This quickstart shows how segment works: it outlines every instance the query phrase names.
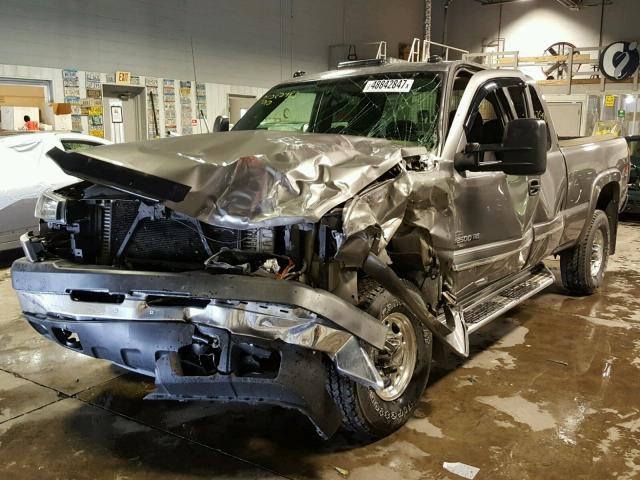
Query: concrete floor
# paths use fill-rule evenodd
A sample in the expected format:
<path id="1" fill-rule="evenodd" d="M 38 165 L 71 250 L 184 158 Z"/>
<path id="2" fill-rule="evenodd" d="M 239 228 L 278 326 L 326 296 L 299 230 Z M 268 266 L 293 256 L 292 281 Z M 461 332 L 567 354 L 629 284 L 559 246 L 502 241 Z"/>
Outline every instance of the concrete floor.
<path id="1" fill-rule="evenodd" d="M 0 479 L 67 478 L 85 479 L 250 478 L 379 479 L 460 478 L 442 469 L 443 462 L 462 462 L 481 468 L 476 479 L 527 478 L 640 478 L 640 250 L 638 244 L 640 224 L 621 225 L 618 254 L 611 259 L 605 287 L 591 298 L 566 297 L 558 283 L 474 336 L 472 357 L 456 366 L 435 370 L 421 404 L 407 426 L 388 438 L 369 445 L 354 444 L 340 434 L 330 442 L 320 441 L 304 416 L 278 408 L 224 407 L 201 403 L 146 402 L 141 398 L 154 387 L 148 380 L 113 367 L 102 361 L 86 358 L 41 339 L 22 319 L 6 268 L 0 272 Z"/>

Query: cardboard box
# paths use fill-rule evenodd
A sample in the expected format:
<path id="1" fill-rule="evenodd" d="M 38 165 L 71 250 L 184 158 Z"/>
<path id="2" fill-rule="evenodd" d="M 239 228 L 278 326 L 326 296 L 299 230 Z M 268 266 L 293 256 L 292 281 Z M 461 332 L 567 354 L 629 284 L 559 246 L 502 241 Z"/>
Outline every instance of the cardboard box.
<path id="1" fill-rule="evenodd" d="M 60 115 L 55 115 L 51 124 L 53 128 L 53 130 L 58 131 L 72 131 L 72 118 L 71 114 L 62 114 Z"/>
<path id="2" fill-rule="evenodd" d="M 45 103 L 45 98 L 44 87 L 40 86 L 31 86 L 4 84 L 0 84 L 0 106 L 36 107 L 42 109 Z"/>
<path id="3" fill-rule="evenodd" d="M 35 107 L 0 106 L 0 129 L 11 130 L 21 130 L 25 124 L 23 116 L 28 115 L 32 121 L 40 122 L 39 109 Z"/>
<path id="4" fill-rule="evenodd" d="M 44 122 L 52 126 L 54 131 L 72 131 L 72 118 L 71 120 L 72 105 L 68 103 L 48 103 L 44 109 Z"/>

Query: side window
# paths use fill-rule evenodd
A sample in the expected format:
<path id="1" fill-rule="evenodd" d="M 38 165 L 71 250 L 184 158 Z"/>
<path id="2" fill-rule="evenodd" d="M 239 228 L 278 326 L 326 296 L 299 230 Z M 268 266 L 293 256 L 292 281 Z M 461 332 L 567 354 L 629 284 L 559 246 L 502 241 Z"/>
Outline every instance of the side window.
<path id="1" fill-rule="evenodd" d="M 528 110 L 528 108 L 525 90 L 525 86 L 521 85 L 514 85 L 506 88 L 513 105 L 514 109 L 515 118 L 529 118 L 530 116 Z"/>
<path id="2" fill-rule="evenodd" d="M 551 136 L 547 121 L 545 112 L 541 101 L 535 89 L 529 86 L 529 91 L 532 101 L 533 111 L 531 116 L 534 118 L 545 121 L 547 128 L 547 149 L 549 150 L 551 147 Z"/>
<path id="3" fill-rule="evenodd" d="M 497 79 L 488 83 L 484 86 L 484 98 L 474 101 L 475 108 L 470 112 L 466 124 L 467 138 L 469 142 L 484 144 L 497 144 L 502 142 L 507 123 L 512 120 L 519 118 L 529 118 L 531 114 L 526 92 L 527 87 L 516 79 L 510 78 Z"/>
<path id="4" fill-rule="evenodd" d="M 476 108 L 472 110 L 468 118 L 466 131 L 467 137 L 467 141 L 471 143 L 490 144 L 501 143 L 504 134 L 504 130 L 509 117 L 509 113 L 510 108 L 506 97 L 501 89 L 496 89 L 487 93 L 485 97 L 481 99 Z"/>
<path id="5" fill-rule="evenodd" d="M 100 143 L 87 141 L 77 140 L 67 140 L 61 139 L 62 146 L 66 152 L 71 152 L 83 150 L 94 146 L 103 145 Z"/>
<path id="6" fill-rule="evenodd" d="M 471 78 L 472 74 L 464 70 L 457 73 L 453 85 L 449 103 L 448 116 L 448 128 L 450 128 L 465 90 Z"/>
<path id="7" fill-rule="evenodd" d="M 531 96 L 533 108 L 533 117 L 546 122 L 546 117 L 544 109 L 535 89 L 529 87 L 529 91 Z"/>

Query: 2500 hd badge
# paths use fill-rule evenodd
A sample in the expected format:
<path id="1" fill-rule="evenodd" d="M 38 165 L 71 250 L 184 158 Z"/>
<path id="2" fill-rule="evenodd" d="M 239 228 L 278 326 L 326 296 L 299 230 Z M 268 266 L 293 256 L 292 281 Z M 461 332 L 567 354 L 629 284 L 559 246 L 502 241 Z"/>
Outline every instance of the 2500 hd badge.
<path id="1" fill-rule="evenodd" d="M 466 234 L 466 235 L 462 232 L 456 232 L 455 237 L 455 243 L 458 244 L 462 244 L 470 242 L 475 240 L 479 240 L 480 238 L 480 233 Z"/>

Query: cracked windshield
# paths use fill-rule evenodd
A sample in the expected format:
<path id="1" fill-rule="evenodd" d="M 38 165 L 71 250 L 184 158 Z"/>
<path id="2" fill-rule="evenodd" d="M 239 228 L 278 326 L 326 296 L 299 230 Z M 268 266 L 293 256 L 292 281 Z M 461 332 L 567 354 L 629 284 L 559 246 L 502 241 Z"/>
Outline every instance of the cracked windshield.
<path id="1" fill-rule="evenodd" d="M 434 73 L 405 74 L 399 73 L 390 73 L 385 75 L 363 76 L 294 84 L 274 88 L 262 97 L 242 118 L 235 126 L 233 130 L 266 130 L 327 133 L 382 138 L 404 143 L 424 146 L 430 149 L 436 147 L 438 140 L 438 121 L 441 86 L 441 75 Z"/>

